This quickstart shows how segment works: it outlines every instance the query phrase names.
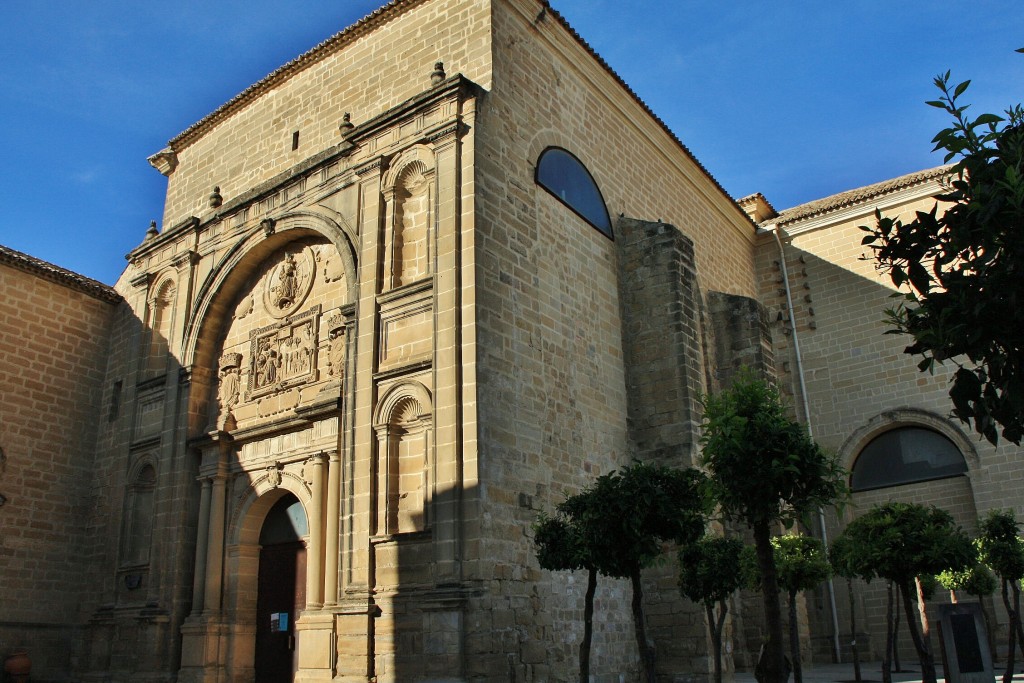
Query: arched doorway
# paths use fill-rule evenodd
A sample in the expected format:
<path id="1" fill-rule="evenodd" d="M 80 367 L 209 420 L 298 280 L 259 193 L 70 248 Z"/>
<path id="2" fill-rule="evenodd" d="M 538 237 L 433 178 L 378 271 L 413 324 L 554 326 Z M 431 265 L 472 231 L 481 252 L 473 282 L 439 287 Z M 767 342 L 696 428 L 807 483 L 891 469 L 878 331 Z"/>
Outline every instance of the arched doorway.
<path id="1" fill-rule="evenodd" d="M 255 658 L 255 683 L 292 683 L 294 671 L 295 632 L 294 622 L 305 605 L 306 568 L 306 552 L 303 537 L 308 535 L 307 521 L 302 505 L 294 495 L 289 493 L 276 502 L 267 514 L 260 533 L 260 549 L 257 589 Z"/>

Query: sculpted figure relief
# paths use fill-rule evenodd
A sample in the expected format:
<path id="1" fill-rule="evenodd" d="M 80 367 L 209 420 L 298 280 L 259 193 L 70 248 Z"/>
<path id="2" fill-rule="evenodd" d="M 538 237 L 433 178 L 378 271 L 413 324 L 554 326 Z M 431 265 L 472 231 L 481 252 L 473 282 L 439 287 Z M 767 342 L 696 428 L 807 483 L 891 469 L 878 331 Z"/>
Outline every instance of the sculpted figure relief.
<path id="1" fill-rule="evenodd" d="M 284 253 L 279 262 L 268 271 L 264 287 L 264 303 L 268 312 L 273 316 L 279 318 L 294 315 L 301 307 L 313 284 L 316 265 L 315 254 L 309 246 Z"/>
<path id="2" fill-rule="evenodd" d="M 328 359 L 329 375 L 339 379 L 344 375 L 345 341 L 343 330 L 335 330 L 330 333 L 330 340 L 328 352 Z"/>
<path id="3" fill-rule="evenodd" d="M 225 415 L 238 403 L 240 391 L 240 366 L 242 357 L 240 353 L 227 353 L 220 358 L 220 383 L 218 389 L 218 402 L 221 415 Z"/>
<path id="4" fill-rule="evenodd" d="M 275 348 L 271 339 L 262 339 L 260 342 L 255 360 L 255 365 L 256 375 L 254 385 L 259 388 L 274 384 L 277 380 L 278 374 L 278 368 L 280 364 L 280 356 Z"/>

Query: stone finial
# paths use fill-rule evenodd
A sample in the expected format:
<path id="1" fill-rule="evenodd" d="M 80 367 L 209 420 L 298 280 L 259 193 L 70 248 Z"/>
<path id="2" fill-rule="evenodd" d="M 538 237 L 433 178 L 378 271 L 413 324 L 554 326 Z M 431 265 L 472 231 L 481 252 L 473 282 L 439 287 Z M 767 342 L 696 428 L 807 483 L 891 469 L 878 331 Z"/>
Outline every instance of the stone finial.
<path id="1" fill-rule="evenodd" d="M 346 137 L 354 130 L 354 125 L 351 120 L 351 114 L 348 112 L 344 112 L 342 121 L 339 125 L 339 130 L 343 138 Z"/>
<path id="2" fill-rule="evenodd" d="M 155 220 L 151 221 L 148 229 L 147 230 L 145 240 L 150 240 L 155 238 L 158 236 L 158 232 Z"/>
<path id="3" fill-rule="evenodd" d="M 220 193 L 220 186 L 215 186 L 212 192 L 209 197 L 209 208 L 217 208 L 221 206 L 223 202 L 223 198 Z"/>
<path id="4" fill-rule="evenodd" d="M 439 61 L 435 63 L 434 68 L 430 75 L 431 83 L 432 86 L 436 86 L 443 82 L 446 77 L 443 62 Z"/>

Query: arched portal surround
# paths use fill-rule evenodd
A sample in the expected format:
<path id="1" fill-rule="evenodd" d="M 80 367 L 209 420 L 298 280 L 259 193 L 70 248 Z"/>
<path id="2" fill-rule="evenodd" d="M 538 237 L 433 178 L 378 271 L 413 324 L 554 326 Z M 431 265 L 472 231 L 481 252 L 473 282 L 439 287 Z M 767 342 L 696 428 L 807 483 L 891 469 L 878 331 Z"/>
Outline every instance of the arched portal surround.
<path id="1" fill-rule="evenodd" d="M 345 275 L 346 301 L 354 301 L 357 293 L 355 231 L 338 219 L 315 210 L 303 210 L 289 213 L 276 219 L 267 219 L 244 235 L 218 262 L 200 286 L 184 337 L 182 358 L 184 366 L 195 369 L 194 382 L 209 381 L 216 363 L 219 342 L 226 322 L 231 320 L 235 302 L 253 275 L 271 255 L 295 241 L 311 238 L 325 239 L 334 247 Z M 196 386 L 190 394 L 190 433 L 195 435 L 206 427 L 209 387 Z"/>

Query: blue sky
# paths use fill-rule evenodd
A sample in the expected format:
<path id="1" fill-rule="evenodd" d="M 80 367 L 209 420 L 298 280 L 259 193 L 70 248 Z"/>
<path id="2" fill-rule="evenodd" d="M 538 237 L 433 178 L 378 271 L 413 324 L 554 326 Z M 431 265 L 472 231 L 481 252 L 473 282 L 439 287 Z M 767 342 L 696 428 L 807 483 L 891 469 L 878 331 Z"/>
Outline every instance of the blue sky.
<path id="1" fill-rule="evenodd" d="M 1024 45 L 1024 4 L 1018 0 L 995 2 L 854 1 L 710 2 L 703 0 L 552 0 L 552 4 L 675 132 L 733 197 L 760 191 L 779 209 L 941 163 L 929 140 L 946 122 L 943 113 L 922 104 L 938 94 L 930 83 L 936 74 L 951 68 L 955 79 L 972 79 L 967 98 L 974 113 L 1001 110 L 1024 99 L 1024 56 L 1012 51 Z M 0 243 L 112 284 L 125 265 L 123 256 L 140 242 L 150 221 L 161 217 L 166 180 L 145 161 L 172 137 L 263 76 L 384 3 L 377 0 L 233 0 L 154 2 L 119 0 L 27 0 L 6 4 L 0 20 L 4 41 L 0 42 Z"/>

